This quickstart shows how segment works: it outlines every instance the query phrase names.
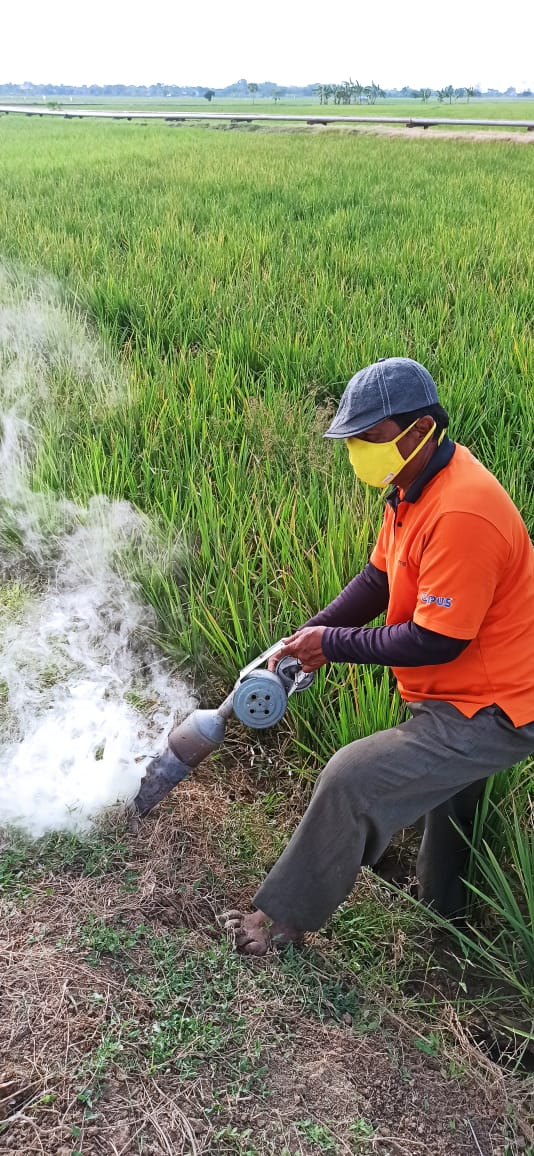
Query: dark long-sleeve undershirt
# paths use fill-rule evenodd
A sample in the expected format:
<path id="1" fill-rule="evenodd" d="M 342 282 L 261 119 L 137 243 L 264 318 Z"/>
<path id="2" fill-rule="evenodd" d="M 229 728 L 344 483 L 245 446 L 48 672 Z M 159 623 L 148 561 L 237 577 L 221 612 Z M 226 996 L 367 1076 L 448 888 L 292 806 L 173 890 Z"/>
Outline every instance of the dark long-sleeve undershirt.
<path id="1" fill-rule="evenodd" d="M 326 626 L 322 639 L 322 651 L 330 661 L 380 664 L 386 666 L 409 667 L 444 664 L 455 660 L 468 645 L 470 640 L 460 640 L 428 630 L 411 621 L 382 627 L 359 629 L 387 609 L 389 598 L 389 587 L 386 573 L 369 563 L 328 606 L 306 622 L 305 626 Z"/>
<path id="2" fill-rule="evenodd" d="M 367 629 L 340 627 L 329 627 L 325 629 L 321 642 L 323 652 L 330 661 L 344 662 L 373 663 L 398 667 L 411 667 L 442 664 L 450 662 L 457 658 L 468 645 L 470 640 L 461 640 L 427 630 L 410 620 L 402 623 Z"/>

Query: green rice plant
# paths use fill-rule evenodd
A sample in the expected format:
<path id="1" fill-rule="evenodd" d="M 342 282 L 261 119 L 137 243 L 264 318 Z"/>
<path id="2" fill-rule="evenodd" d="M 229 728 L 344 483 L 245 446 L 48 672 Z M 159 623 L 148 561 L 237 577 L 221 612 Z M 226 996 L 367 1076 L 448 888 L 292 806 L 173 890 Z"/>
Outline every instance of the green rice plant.
<path id="1" fill-rule="evenodd" d="M 527 814 L 520 813 L 515 799 L 505 799 L 505 811 L 499 809 L 492 803 L 489 791 L 479 810 L 471 847 L 470 876 L 466 883 L 472 899 L 470 907 L 469 937 L 455 931 L 465 950 L 483 964 L 493 976 L 503 979 L 518 992 L 533 1011 L 532 995 L 534 988 L 534 829 L 532 823 L 532 799 Z M 491 829 L 491 843 L 481 835 L 484 824 Z"/>
<path id="2" fill-rule="evenodd" d="M 473 889 L 470 893 L 471 901 L 470 906 L 476 913 L 477 905 L 475 890 L 484 883 L 480 865 L 485 862 L 484 843 L 489 844 L 493 853 L 501 863 L 507 863 L 514 842 L 512 834 L 518 815 L 521 827 L 528 831 L 533 830 L 533 817 L 532 775 L 534 767 L 531 759 L 527 761 L 489 779 L 478 805 L 470 841 L 471 853 L 468 874 L 468 882 Z M 512 861 L 517 857 L 515 849 Z"/>
<path id="3" fill-rule="evenodd" d="M 479 810 L 473 840 L 469 839 L 457 828 L 471 851 L 470 871 L 466 883 L 470 903 L 466 920 L 449 921 L 430 908 L 425 911 L 425 922 L 445 932 L 450 939 L 457 944 L 466 966 L 486 975 L 495 986 L 493 993 L 495 1005 L 500 1001 L 504 1010 L 499 1013 L 500 1026 L 511 1030 L 518 1040 L 531 1041 L 534 1004 L 534 832 L 531 821 L 520 814 L 513 800 L 505 815 L 497 816 L 496 808 L 489 805 L 489 820 L 497 819 L 501 841 L 496 851 L 487 839 L 481 839 L 481 827 L 485 814 L 484 802 Z M 402 899 L 412 907 L 418 905 L 416 900 L 406 894 Z M 511 1006 L 511 997 L 515 997 L 516 1003 Z"/>
<path id="4" fill-rule="evenodd" d="M 482 881 L 480 885 L 469 884 L 471 890 L 486 906 L 501 925 L 496 940 L 490 940 L 479 931 L 478 936 L 484 944 L 490 945 L 493 959 L 502 959 L 512 967 L 515 975 L 524 976 L 532 992 L 534 973 L 534 835 L 532 829 L 524 831 L 514 807 L 513 822 L 506 823 L 507 863 L 512 869 L 511 880 L 508 872 L 504 870 L 492 848 L 484 841 L 483 851 L 474 850 L 474 854 Z"/>
<path id="5" fill-rule="evenodd" d="M 295 718 L 297 727 L 296 747 L 309 759 L 324 761 L 329 759 L 337 749 L 358 739 L 395 725 L 402 720 L 404 713 L 399 697 L 393 689 L 389 671 L 383 668 L 336 666 L 332 672 L 323 669 L 318 672 L 314 689 L 301 696 L 291 698 L 291 714 Z"/>

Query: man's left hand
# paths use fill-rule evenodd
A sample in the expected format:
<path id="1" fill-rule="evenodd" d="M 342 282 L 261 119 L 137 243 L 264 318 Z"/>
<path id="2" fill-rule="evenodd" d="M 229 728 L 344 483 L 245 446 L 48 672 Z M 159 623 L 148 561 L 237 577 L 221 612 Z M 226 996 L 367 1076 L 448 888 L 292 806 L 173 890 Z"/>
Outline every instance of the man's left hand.
<path id="1" fill-rule="evenodd" d="M 322 626 L 314 626 L 303 628 L 288 638 L 283 639 L 284 646 L 269 660 L 268 667 L 273 671 L 280 659 L 288 655 L 299 660 L 304 672 L 313 672 L 329 662 L 322 651 L 322 637 L 326 627 Z"/>

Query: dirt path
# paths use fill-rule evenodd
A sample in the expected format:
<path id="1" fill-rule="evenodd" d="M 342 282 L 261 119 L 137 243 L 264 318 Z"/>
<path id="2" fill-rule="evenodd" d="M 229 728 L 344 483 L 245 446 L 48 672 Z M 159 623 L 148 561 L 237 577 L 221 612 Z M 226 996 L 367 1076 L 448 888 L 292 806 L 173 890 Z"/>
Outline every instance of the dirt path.
<path id="1" fill-rule="evenodd" d="M 476 142 L 501 141 L 509 143 L 528 145 L 534 143 L 534 132 L 523 130 L 494 130 L 490 129 L 484 130 L 425 129 L 420 127 L 408 128 L 396 128 L 389 126 L 378 126 L 372 131 L 379 135 L 392 137 L 457 140 Z"/>
<path id="2" fill-rule="evenodd" d="M 473 143 L 499 142 L 526 145 L 534 145 L 534 132 L 525 130 L 491 129 L 450 129 L 413 127 L 388 125 L 344 125 L 337 123 L 333 125 L 296 125 L 288 126 L 253 124 L 240 124 L 235 122 L 226 124 L 206 124 L 206 128 L 217 131 L 229 131 L 283 133 L 288 134 L 317 133 L 363 135 L 379 136 L 392 138 L 466 141 Z M 180 125 L 172 127 L 184 127 Z"/>

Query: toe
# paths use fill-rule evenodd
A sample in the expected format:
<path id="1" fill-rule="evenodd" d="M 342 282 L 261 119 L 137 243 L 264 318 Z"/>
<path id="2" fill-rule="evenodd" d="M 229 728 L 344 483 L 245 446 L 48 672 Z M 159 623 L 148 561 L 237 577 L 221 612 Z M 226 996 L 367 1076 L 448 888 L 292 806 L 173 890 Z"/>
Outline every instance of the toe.
<path id="1" fill-rule="evenodd" d="M 266 954 L 270 946 L 269 936 L 257 931 L 248 931 L 244 929 L 235 933 L 235 945 L 238 950 L 245 955 L 262 956 Z"/>
<path id="2" fill-rule="evenodd" d="M 225 921 L 224 926 L 224 930 L 231 932 L 238 932 L 242 927 L 242 918 L 230 919 Z"/>
<path id="3" fill-rule="evenodd" d="M 256 932 L 243 927 L 234 929 L 234 936 L 236 944 L 240 947 L 244 946 L 257 940 L 263 938 Z"/>
<path id="4" fill-rule="evenodd" d="M 243 954 L 257 957 L 264 956 L 270 948 L 270 936 L 268 931 L 257 924 L 257 917 L 251 916 L 237 910 L 232 909 L 222 913 L 221 918 L 224 923 L 224 928 L 230 937 L 235 948 Z M 248 926 L 249 921 L 254 925 Z"/>
<path id="5" fill-rule="evenodd" d="M 235 910 L 228 910 L 230 911 L 223 912 L 220 918 L 224 925 L 225 929 L 234 929 L 240 927 L 243 922 L 244 916 L 242 912 Z"/>
<path id="6" fill-rule="evenodd" d="M 267 954 L 270 945 L 264 940 L 253 939 L 244 945 L 240 945 L 239 949 L 243 954 L 256 957 L 262 957 Z"/>

